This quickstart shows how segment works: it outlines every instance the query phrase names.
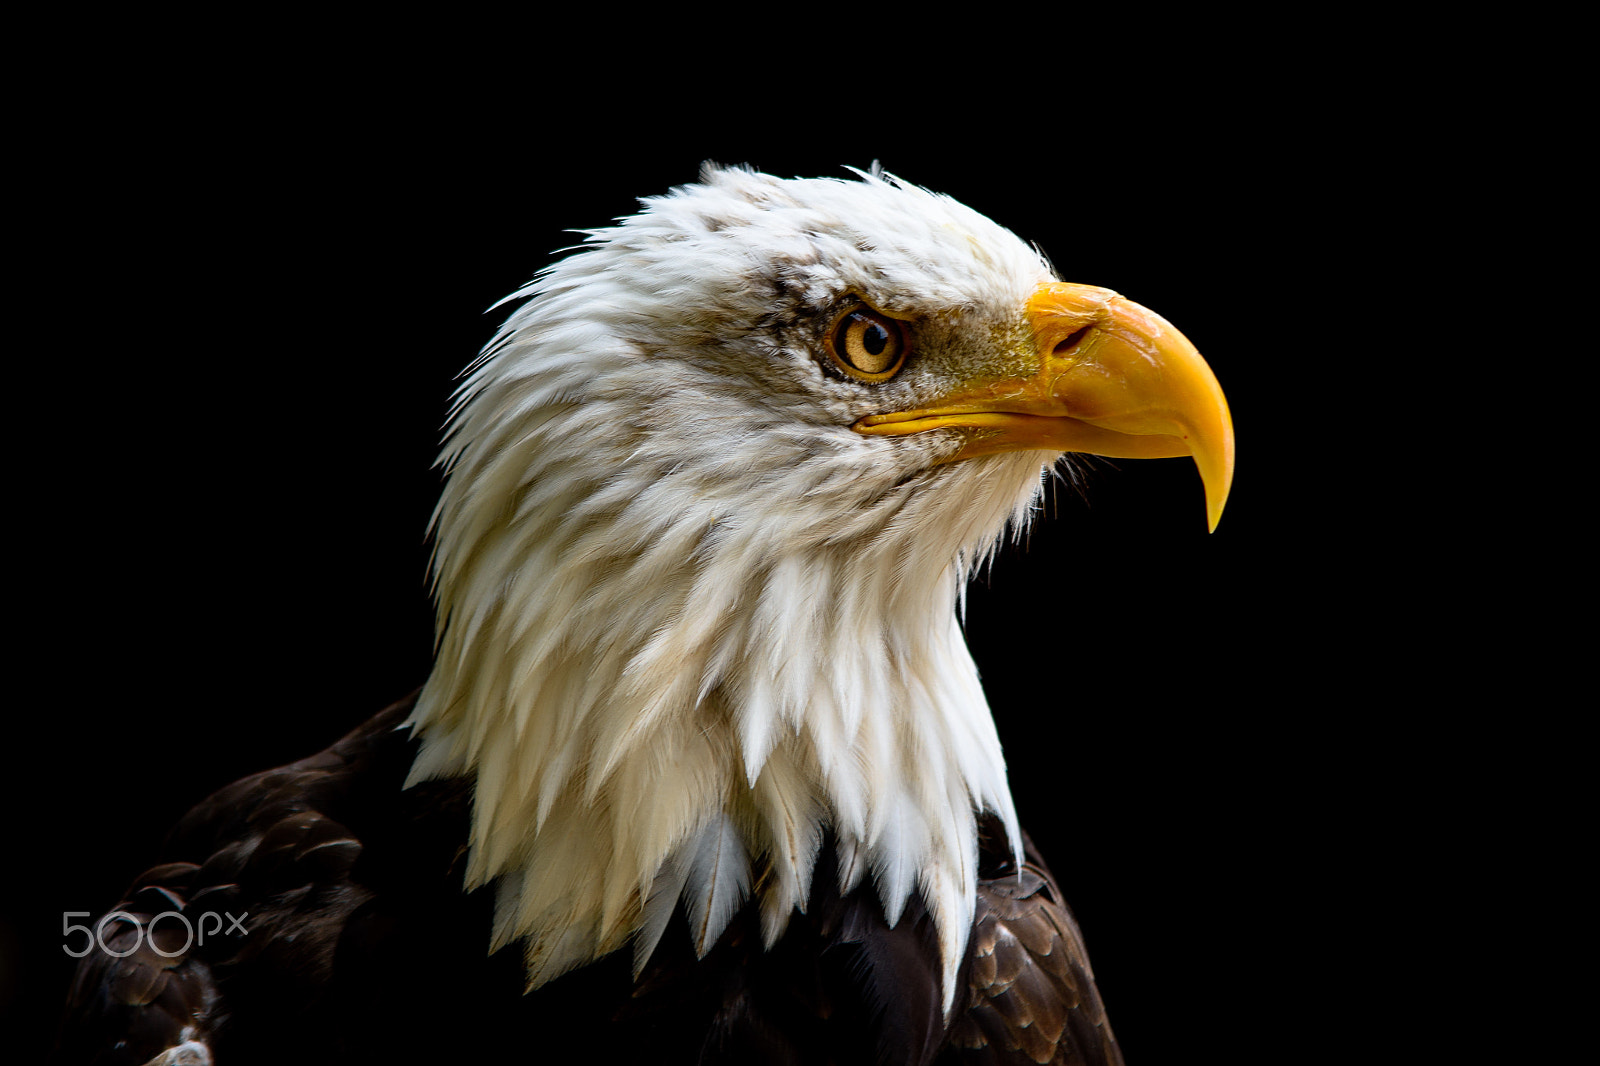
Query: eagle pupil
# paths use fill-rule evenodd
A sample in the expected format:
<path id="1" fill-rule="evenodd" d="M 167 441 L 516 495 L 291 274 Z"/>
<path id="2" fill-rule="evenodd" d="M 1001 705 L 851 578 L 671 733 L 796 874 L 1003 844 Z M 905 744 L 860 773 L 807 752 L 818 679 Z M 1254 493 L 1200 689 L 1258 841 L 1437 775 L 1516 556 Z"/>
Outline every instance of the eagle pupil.
<path id="1" fill-rule="evenodd" d="M 861 340 L 862 347 L 871 355 L 876 356 L 881 354 L 889 341 L 888 332 L 880 325 L 874 322 L 869 322 L 868 327 L 863 333 Z"/>

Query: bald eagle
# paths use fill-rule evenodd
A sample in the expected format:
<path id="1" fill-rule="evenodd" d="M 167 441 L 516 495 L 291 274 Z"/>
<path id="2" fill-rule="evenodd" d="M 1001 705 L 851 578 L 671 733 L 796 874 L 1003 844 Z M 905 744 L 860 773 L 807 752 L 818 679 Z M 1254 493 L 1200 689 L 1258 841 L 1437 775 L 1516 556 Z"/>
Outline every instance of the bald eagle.
<path id="1" fill-rule="evenodd" d="M 1121 1062 L 1077 927 L 1054 878 L 1019 825 L 994 724 L 956 616 L 966 580 L 1008 532 L 1030 520 L 1045 479 L 1064 453 L 1195 459 L 1214 529 L 1232 481 L 1233 432 L 1221 388 L 1189 342 L 1159 316 L 1109 290 L 1060 282 L 1037 250 L 964 205 L 875 171 L 846 179 L 790 180 L 708 166 L 700 182 L 649 201 L 507 298 L 521 304 L 467 372 L 451 413 L 441 463 L 449 474 L 432 522 L 437 658 L 424 686 L 319 754 L 236 782 L 195 807 L 173 831 L 162 858 L 100 922 L 73 984 L 59 1050 L 64 1061 L 133 1063 L 540 1060 L 579 1045 L 583 1060 L 708 1062 Z"/>

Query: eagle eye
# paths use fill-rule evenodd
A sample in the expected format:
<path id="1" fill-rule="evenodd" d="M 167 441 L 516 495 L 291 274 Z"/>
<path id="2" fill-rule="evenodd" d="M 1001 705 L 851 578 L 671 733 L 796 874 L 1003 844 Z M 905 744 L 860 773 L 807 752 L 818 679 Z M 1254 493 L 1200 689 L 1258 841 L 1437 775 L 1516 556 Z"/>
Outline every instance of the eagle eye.
<path id="1" fill-rule="evenodd" d="M 909 351 L 910 345 L 904 324 L 863 305 L 855 305 L 835 321 L 828 337 L 829 352 L 836 364 L 854 379 L 869 381 L 883 381 L 892 377 L 902 366 Z"/>

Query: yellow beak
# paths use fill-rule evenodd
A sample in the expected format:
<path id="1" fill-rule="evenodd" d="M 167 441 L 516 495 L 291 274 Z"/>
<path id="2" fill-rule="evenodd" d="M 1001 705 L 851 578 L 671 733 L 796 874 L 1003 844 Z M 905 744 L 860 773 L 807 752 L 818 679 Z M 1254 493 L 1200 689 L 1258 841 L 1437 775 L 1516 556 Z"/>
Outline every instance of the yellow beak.
<path id="1" fill-rule="evenodd" d="M 1210 529 L 1216 528 L 1228 495 L 1234 467 L 1234 436 L 1226 400 L 1211 370 L 1188 339 L 1158 315 L 1105 288 L 1049 282 L 1036 289 L 1027 304 L 1037 356 L 1037 370 L 1028 377 L 1007 376 L 969 380 L 928 408 L 868 416 L 855 423 L 855 431 L 871 435 L 900 435 L 952 427 L 964 430 L 964 445 L 946 462 L 1016 450 L 1050 450 L 1135 458 L 1193 456 L 1204 483 Z"/>

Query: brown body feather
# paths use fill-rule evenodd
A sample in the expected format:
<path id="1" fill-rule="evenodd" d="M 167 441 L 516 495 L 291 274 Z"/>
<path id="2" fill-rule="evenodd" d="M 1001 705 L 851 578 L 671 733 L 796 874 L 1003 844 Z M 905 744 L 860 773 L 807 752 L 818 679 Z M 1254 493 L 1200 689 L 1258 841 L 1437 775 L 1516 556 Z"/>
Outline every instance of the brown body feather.
<path id="1" fill-rule="evenodd" d="M 94 950 L 79 963 L 58 1048 L 61 1062 L 143 1064 L 190 1040 L 205 1047 L 215 1062 L 457 1061 L 491 1053 L 497 1061 L 539 1061 L 577 1049 L 582 1061 L 821 1063 L 1120 1063 L 1077 928 L 1056 883 L 1030 845 L 1020 873 L 1004 854 L 1002 829 L 985 825 L 975 922 L 952 1023 L 940 1012 L 938 947 L 930 918 L 916 897 L 891 930 L 870 887 L 840 896 L 835 877 L 818 875 L 807 907 L 772 949 L 763 951 L 758 908 L 742 910 L 703 960 L 694 955 L 681 907 L 637 983 L 623 951 L 527 995 L 518 951 L 487 955 L 492 907 L 489 891 L 461 891 L 472 785 L 462 778 L 401 789 L 417 744 L 397 728 L 411 709 L 411 699 L 395 704 L 318 755 L 238 781 L 201 803 L 179 824 L 165 847 L 167 861 L 140 876 L 117 908 L 142 922 L 174 910 L 198 925 L 205 914 L 241 916 L 241 927 L 183 948 L 184 926 L 169 919 L 156 926 L 153 942 L 120 917 L 107 925 L 103 938 L 113 953 L 141 945 L 122 959 Z M 825 845 L 819 873 L 836 862 Z"/>

